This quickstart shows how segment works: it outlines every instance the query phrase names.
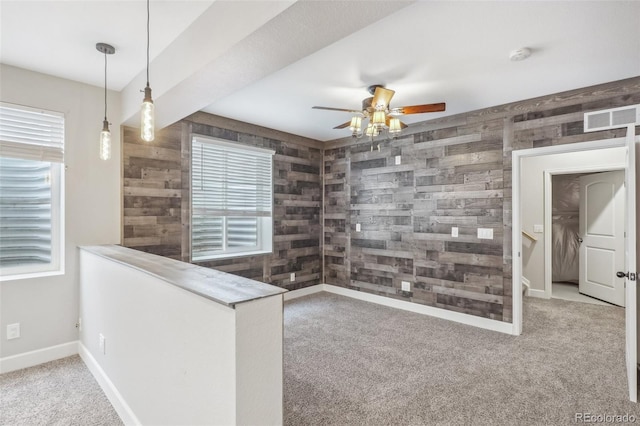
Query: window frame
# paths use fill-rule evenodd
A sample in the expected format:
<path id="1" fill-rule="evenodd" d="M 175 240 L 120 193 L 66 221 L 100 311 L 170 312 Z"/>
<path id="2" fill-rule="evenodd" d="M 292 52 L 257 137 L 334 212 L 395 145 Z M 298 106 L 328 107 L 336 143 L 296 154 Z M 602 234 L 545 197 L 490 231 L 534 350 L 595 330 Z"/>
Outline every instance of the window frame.
<path id="1" fill-rule="evenodd" d="M 49 158 L 36 159 L 31 155 L 3 155 L 0 149 L 0 157 L 21 159 L 28 161 L 38 161 L 50 163 L 51 211 L 51 261 L 46 264 L 19 265 L 0 268 L 0 282 L 6 281 L 41 277 L 46 276 L 61 275 L 65 273 L 65 211 L 64 206 L 65 170 L 63 153 L 60 161 L 54 161 Z M 30 112 L 37 112 L 60 117 L 62 124 L 62 150 L 64 150 L 66 117 L 64 113 L 3 102 L 0 102 L 0 106 Z M 31 147 L 33 152 L 43 147 L 35 142 Z M 4 143 L 0 139 L 0 146 Z"/>
<path id="2" fill-rule="evenodd" d="M 274 195 L 274 159 L 275 151 L 271 149 L 240 144 L 218 138 L 195 134 L 190 134 L 189 163 L 189 260 L 193 263 L 198 263 L 235 258 L 269 254 L 273 252 L 273 236 L 274 232 L 273 221 Z M 270 156 L 270 210 L 268 216 L 230 215 L 218 216 L 222 219 L 223 251 L 216 252 L 194 257 L 193 246 L 193 211 L 193 195 L 194 191 L 193 160 L 194 142 L 215 145 L 227 150 L 245 153 L 254 152 L 258 154 Z M 246 217 L 256 218 L 257 226 L 256 237 L 257 245 L 249 248 L 242 247 L 234 248 L 228 248 L 227 228 L 228 224 L 228 218 L 237 218 Z"/>

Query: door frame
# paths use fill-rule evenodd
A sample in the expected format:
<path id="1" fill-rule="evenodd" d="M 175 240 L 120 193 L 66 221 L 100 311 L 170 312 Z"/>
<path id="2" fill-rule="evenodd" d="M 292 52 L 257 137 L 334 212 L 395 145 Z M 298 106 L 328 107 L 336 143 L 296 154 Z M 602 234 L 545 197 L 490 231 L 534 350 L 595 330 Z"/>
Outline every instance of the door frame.
<path id="1" fill-rule="evenodd" d="M 513 304 L 512 335 L 518 335 L 522 334 L 523 316 L 522 271 L 522 257 L 521 210 L 520 206 L 521 200 L 520 188 L 521 182 L 521 159 L 527 157 L 594 150 L 626 146 L 626 137 L 620 137 L 595 141 L 526 149 L 512 151 L 512 290 Z M 545 255 L 545 275 L 547 261 Z M 626 165 L 622 168 L 626 170 Z M 608 170 L 612 166 L 607 166 Z"/>
<path id="2" fill-rule="evenodd" d="M 566 167 L 554 169 L 546 169 L 543 171 L 544 177 L 544 230 L 550 230 L 544 233 L 544 295 L 546 299 L 552 298 L 552 231 L 552 193 L 552 177 L 556 175 L 580 173 L 593 173 L 615 171 L 625 171 L 626 164 L 613 164 L 609 165 L 582 167 Z M 608 146 L 608 148 L 612 148 L 616 146 Z"/>

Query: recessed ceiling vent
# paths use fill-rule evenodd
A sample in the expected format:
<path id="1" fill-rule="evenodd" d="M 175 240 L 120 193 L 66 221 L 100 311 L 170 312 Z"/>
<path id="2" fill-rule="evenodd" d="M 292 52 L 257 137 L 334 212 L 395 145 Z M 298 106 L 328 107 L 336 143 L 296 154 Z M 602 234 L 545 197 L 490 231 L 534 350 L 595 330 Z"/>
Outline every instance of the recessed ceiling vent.
<path id="1" fill-rule="evenodd" d="M 630 124 L 640 125 L 640 105 L 631 105 L 612 109 L 589 112 L 584 114 L 584 131 L 588 132 L 627 127 Z"/>

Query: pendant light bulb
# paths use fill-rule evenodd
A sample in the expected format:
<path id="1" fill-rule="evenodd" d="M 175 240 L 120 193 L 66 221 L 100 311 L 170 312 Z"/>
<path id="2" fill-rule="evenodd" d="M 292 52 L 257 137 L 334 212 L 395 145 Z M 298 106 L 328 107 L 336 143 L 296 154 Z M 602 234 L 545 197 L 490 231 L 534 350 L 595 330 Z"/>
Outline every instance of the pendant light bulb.
<path id="1" fill-rule="evenodd" d="M 109 160 L 111 157 L 111 133 L 109 129 L 109 124 L 106 118 L 103 122 L 103 128 L 100 134 L 100 151 L 99 155 L 101 160 Z"/>
<path id="2" fill-rule="evenodd" d="M 151 97 L 151 89 L 148 84 L 144 91 L 145 95 L 142 105 L 141 110 L 141 137 L 143 141 L 148 142 L 153 141 L 155 136 L 154 133 L 155 118 L 154 107 L 153 101 Z"/>
<path id="3" fill-rule="evenodd" d="M 147 0 L 147 37 L 146 56 L 147 64 L 146 75 L 147 79 L 146 86 L 144 90 L 144 97 L 141 109 L 141 139 L 146 142 L 150 142 L 154 140 L 155 136 L 154 132 L 155 120 L 155 114 L 153 101 L 151 95 L 151 88 L 149 82 L 149 56 L 150 34 L 150 13 L 149 0 Z"/>

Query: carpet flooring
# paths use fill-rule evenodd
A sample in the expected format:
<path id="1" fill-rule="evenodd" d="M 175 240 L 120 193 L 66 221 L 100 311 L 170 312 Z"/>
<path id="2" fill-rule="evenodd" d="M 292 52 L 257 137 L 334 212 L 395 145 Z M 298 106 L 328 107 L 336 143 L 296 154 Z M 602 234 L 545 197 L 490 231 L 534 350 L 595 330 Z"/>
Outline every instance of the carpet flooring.
<path id="1" fill-rule="evenodd" d="M 628 401 L 624 358 L 624 309 L 557 300 L 524 299 L 524 334 L 516 337 L 373 304 L 327 293 L 320 293 L 287 302 L 285 309 L 285 377 L 284 381 L 285 425 L 550 425 L 575 424 L 577 412 L 595 415 L 632 415 L 640 423 L 640 406 Z"/>
<path id="2" fill-rule="evenodd" d="M 25 369 L 0 375 L 0 426 L 32 426 L 39 425 L 76 426 L 102 425 L 114 426 L 123 424 L 119 417 L 80 357 L 76 355 Z"/>
<path id="3" fill-rule="evenodd" d="M 287 302 L 285 306 L 284 379 L 284 423 L 288 426 L 339 425 L 551 425 L 576 424 L 576 412 L 594 416 L 631 415 L 640 423 L 640 406 L 628 401 L 624 360 L 624 309 L 565 301 L 524 298 L 524 334 L 515 337 L 326 293 L 320 293 Z M 0 425 L 24 426 L 41 425 L 122 425 L 121 421 L 80 358 L 75 356 L 0 376 Z"/>

